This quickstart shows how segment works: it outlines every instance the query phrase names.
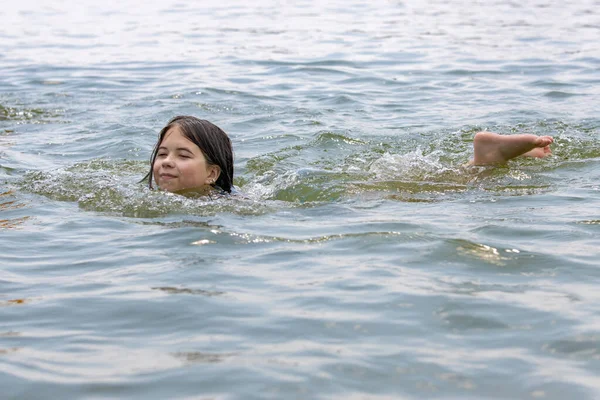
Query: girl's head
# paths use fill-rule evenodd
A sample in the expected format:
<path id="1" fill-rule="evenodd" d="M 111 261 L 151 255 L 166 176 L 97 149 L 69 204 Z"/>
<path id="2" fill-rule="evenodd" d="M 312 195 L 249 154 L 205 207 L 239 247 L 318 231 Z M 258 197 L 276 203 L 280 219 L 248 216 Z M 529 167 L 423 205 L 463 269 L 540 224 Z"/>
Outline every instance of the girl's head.
<path id="1" fill-rule="evenodd" d="M 172 192 L 202 192 L 211 186 L 219 188 L 227 192 L 231 192 L 234 172 L 232 147 L 230 139 L 224 131 L 208 121 L 189 116 L 177 116 L 170 121 L 160 132 L 158 141 L 151 155 L 151 167 L 148 176 L 149 187 L 152 188 L 153 178 L 159 188 Z"/>

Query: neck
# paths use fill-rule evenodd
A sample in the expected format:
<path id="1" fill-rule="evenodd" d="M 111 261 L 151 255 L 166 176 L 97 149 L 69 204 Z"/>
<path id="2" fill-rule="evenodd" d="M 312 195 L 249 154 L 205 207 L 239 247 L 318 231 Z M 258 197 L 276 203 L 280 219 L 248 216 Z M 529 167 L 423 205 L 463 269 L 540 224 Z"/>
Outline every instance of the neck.
<path id="1" fill-rule="evenodd" d="M 188 197 L 197 197 L 209 195 L 211 193 L 215 191 L 215 189 L 210 185 L 203 185 L 203 186 L 185 189 L 182 189 L 175 192 L 174 193 Z"/>

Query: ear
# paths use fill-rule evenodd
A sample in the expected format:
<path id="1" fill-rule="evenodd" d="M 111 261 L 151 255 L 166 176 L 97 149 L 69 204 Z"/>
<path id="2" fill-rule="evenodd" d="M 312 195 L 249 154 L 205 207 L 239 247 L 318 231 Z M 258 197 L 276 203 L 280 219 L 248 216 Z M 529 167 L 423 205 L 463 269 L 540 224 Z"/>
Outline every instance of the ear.
<path id="1" fill-rule="evenodd" d="M 205 183 L 208 184 L 214 184 L 218 179 L 221 173 L 221 168 L 217 165 L 209 165 L 207 168 L 207 175 Z"/>

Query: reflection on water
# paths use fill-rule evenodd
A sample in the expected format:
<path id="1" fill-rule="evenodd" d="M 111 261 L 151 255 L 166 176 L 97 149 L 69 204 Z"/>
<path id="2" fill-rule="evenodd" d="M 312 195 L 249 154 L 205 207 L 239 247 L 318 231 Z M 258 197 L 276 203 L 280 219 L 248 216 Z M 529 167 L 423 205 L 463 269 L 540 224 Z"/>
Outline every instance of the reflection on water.
<path id="1" fill-rule="evenodd" d="M 153 287 L 152 290 L 160 290 L 167 293 L 172 294 L 196 294 L 206 296 L 218 296 L 224 294 L 224 292 L 212 291 L 197 289 L 181 288 L 171 287 Z"/>
<path id="2" fill-rule="evenodd" d="M 12 191 L 8 191 L 0 194 L 0 212 L 5 212 L 20 209 L 26 205 L 16 200 L 8 200 L 15 197 L 15 193 Z M 31 218 L 28 216 L 23 216 L 7 219 L 0 219 L 0 229 L 13 229 L 17 228 Z"/>
<path id="3" fill-rule="evenodd" d="M 503 257 L 498 249 L 484 244 L 470 243 L 464 243 L 456 248 L 458 254 L 474 257 L 492 264 L 500 266 L 504 266 L 509 258 L 507 257 Z M 510 253 L 519 253 L 519 250 L 515 249 L 506 249 L 505 252 Z"/>
<path id="4" fill-rule="evenodd" d="M 0 306 L 20 305 L 27 303 L 30 300 L 24 299 L 11 299 L 13 300 L 1 301 L 0 302 Z"/>
<path id="5" fill-rule="evenodd" d="M 222 362 L 226 360 L 231 357 L 235 356 L 235 354 L 224 354 L 212 353 L 190 352 L 179 352 L 172 355 L 175 357 L 181 359 L 189 363 L 217 363 Z"/>

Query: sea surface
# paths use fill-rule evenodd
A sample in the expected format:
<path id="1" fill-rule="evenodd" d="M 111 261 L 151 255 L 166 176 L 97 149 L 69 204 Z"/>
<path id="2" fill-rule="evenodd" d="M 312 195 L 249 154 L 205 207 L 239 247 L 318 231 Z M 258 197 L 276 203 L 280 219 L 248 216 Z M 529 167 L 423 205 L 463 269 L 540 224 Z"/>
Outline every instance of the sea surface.
<path id="1" fill-rule="evenodd" d="M 161 1 L 21 0 L 4 2 L 0 9 L 0 399 L 600 399 L 600 0 L 561 1 L 437 0 Z M 149 189 L 140 180 L 148 172 L 150 154 L 160 129 L 175 115 L 192 115 L 212 121 L 230 134 L 235 150 L 235 183 L 243 196 L 193 199 Z M 473 135 L 480 130 L 553 136 L 552 156 L 543 159 L 521 158 L 499 167 L 464 167 L 471 157 Z"/>

